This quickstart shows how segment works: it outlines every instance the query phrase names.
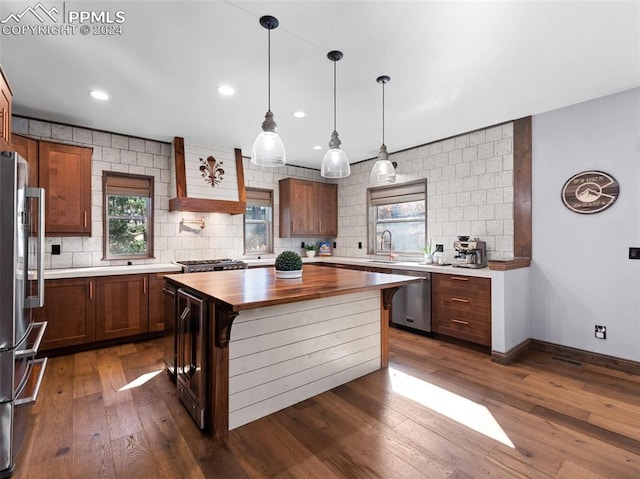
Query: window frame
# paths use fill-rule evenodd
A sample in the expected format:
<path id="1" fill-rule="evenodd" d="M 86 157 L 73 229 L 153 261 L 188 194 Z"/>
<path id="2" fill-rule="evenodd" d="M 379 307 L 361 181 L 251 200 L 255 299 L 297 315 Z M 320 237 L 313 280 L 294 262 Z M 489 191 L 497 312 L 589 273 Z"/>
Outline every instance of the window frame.
<path id="1" fill-rule="evenodd" d="M 376 255 L 387 254 L 388 252 L 382 252 L 377 250 L 377 239 L 376 230 L 377 220 L 375 211 L 377 206 L 385 204 L 394 204 L 407 202 L 424 200 L 425 204 L 424 229 L 424 237 L 427 238 L 427 219 L 428 215 L 427 208 L 427 178 L 403 183 L 371 187 L 367 188 L 366 194 L 367 208 L 367 254 Z M 398 251 L 394 249 L 394 254 L 399 254 L 403 256 L 423 256 L 422 251 Z"/>
<path id="2" fill-rule="evenodd" d="M 246 199 L 245 213 L 243 215 L 243 254 L 247 256 L 256 256 L 274 253 L 274 192 L 270 189 L 245 187 Z M 247 223 L 254 224 L 266 224 L 267 236 L 267 251 L 248 251 L 246 243 Z M 247 220 L 246 208 L 250 206 L 267 206 L 269 209 L 269 218 L 265 221 L 251 220 Z"/>
<path id="3" fill-rule="evenodd" d="M 151 176 L 103 170 L 102 180 L 103 224 L 103 260 L 137 260 L 154 259 L 154 221 L 155 215 L 154 186 L 155 177 Z M 117 195 L 126 195 L 128 192 L 130 196 L 137 196 L 149 198 L 148 213 L 146 225 L 147 243 L 147 250 L 145 254 L 125 255 L 112 255 L 109 251 L 109 229 L 108 196 Z"/>

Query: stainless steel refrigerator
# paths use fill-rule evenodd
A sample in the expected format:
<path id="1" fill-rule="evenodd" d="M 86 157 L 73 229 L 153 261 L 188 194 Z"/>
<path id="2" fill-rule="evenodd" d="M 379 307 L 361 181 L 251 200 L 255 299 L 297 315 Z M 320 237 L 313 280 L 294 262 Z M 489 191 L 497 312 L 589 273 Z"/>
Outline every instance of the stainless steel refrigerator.
<path id="1" fill-rule="evenodd" d="M 33 321 L 32 309 L 44 306 L 44 190 L 27 186 L 28 163 L 15 152 L 0 152 L 0 478 L 6 478 L 12 474 L 16 457 L 23 439 L 28 416 L 28 406 L 35 402 L 46 367 L 46 358 L 35 359 L 46 328 L 46 322 L 37 323 Z"/>

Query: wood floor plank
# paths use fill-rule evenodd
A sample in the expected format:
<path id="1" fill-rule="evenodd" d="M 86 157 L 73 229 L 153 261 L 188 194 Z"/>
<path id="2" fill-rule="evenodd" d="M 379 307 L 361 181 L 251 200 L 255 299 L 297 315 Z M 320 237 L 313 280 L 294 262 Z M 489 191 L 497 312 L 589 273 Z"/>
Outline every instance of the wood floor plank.
<path id="1" fill-rule="evenodd" d="M 371 374 L 236 429 L 223 439 L 216 439 L 198 429 L 178 399 L 175 385 L 163 369 L 163 340 L 157 339 L 50 359 L 37 403 L 29 409 L 29 427 L 14 475 L 15 479 L 107 477 L 117 479 L 142 478 L 306 478 L 397 478 L 578 479 L 638 479 L 640 475 L 640 444 L 637 423 L 640 417 L 640 377 L 602 367 L 561 361 L 546 353 L 528 350 L 519 361 L 508 367 L 493 363 L 486 353 L 392 328 L 389 333 L 391 368 Z M 404 378 L 414 389 L 400 387 L 396 380 Z"/>
<path id="2" fill-rule="evenodd" d="M 115 477 L 114 461 L 111 446 L 111 442 L 104 403 L 101 396 L 91 396 L 73 400 L 74 413 L 73 418 L 73 442 L 72 446 L 73 462 L 73 477 L 80 478 L 88 477 L 103 478 L 110 478 Z"/>

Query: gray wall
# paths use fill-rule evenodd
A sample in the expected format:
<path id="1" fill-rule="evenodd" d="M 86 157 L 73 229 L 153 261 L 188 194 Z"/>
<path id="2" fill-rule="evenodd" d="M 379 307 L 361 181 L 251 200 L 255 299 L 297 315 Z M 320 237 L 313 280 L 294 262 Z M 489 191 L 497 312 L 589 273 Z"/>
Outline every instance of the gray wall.
<path id="1" fill-rule="evenodd" d="M 634 89 L 533 117 L 533 262 L 531 270 L 531 334 L 536 339 L 609 355 L 640 361 L 640 261 L 628 260 L 628 246 L 640 246 L 640 89 Z M 616 203 L 604 212 L 588 215 L 571 212 L 562 203 L 560 193 L 565 181 L 578 172 L 592 169 L 605 171 L 616 178 L 620 186 L 620 194 Z M 607 340 L 599 340 L 594 337 L 594 324 L 607 325 Z"/>

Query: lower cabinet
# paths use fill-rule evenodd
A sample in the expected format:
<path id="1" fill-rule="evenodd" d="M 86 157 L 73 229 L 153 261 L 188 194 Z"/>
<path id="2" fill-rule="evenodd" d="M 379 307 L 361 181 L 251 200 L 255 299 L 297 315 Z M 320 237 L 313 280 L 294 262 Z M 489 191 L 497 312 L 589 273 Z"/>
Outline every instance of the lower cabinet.
<path id="1" fill-rule="evenodd" d="M 148 332 L 149 328 L 148 317 L 148 274 L 138 274 L 136 275 L 129 275 L 100 277 L 96 279 L 97 284 L 96 295 L 96 339 L 101 340 L 119 338 Z"/>
<path id="2" fill-rule="evenodd" d="M 163 275 L 172 273 L 147 273 L 143 274 L 67 279 L 53 279 L 45 281 L 45 306 L 34 310 L 35 320 L 48 320 L 48 325 L 42 345 L 43 350 L 74 346 L 110 339 L 124 338 L 150 332 L 163 331 L 165 323 L 165 314 L 163 294 Z"/>
<path id="3" fill-rule="evenodd" d="M 49 322 L 41 347 L 42 350 L 71 346 L 92 342 L 96 340 L 95 301 L 95 278 L 75 278 L 73 279 L 66 279 L 46 280 L 45 285 L 45 307 L 33 311 L 39 320 L 43 319 Z"/>
<path id="4" fill-rule="evenodd" d="M 491 346 L 491 278 L 486 278 L 432 273 L 432 328 L 433 332 L 461 339 L 486 346 Z"/>

